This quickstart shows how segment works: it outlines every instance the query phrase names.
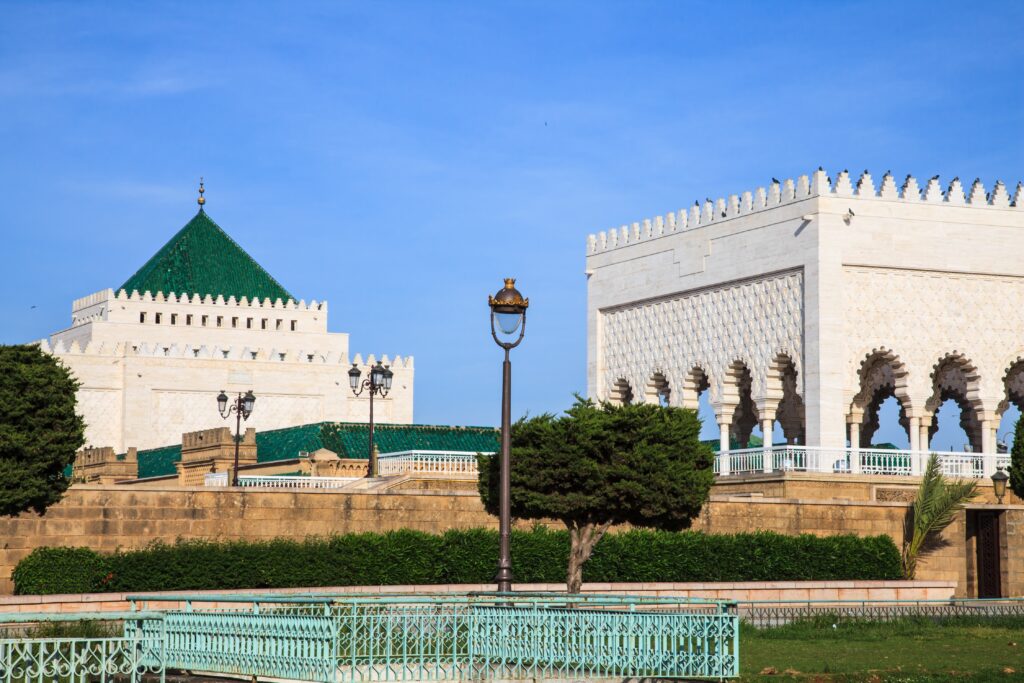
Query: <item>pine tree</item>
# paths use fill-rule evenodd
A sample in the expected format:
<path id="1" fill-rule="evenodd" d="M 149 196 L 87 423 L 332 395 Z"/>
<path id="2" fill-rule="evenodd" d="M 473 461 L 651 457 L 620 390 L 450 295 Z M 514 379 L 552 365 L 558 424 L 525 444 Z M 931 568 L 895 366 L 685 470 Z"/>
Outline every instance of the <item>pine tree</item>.
<path id="1" fill-rule="evenodd" d="M 75 453 L 84 443 L 84 422 L 75 412 L 78 383 L 58 360 L 34 346 L 0 346 L 0 515 L 13 516 L 30 509 L 41 514 L 50 505 L 58 501 L 70 483 L 65 474 L 66 467 L 72 463 Z"/>
<path id="2" fill-rule="evenodd" d="M 1011 451 L 1009 474 L 1009 487 L 1015 493 L 1018 498 L 1024 499 L 1024 413 L 1018 419 L 1015 429 L 1013 445 Z"/>
<path id="3" fill-rule="evenodd" d="M 598 405 L 579 398 L 563 417 L 547 414 L 520 420 L 512 426 L 511 481 L 511 514 L 518 519 L 559 519 L 570 532 L 570 556 L 567 571 L 568 592 L 580 592 L 583 568 L 594 547 L 611 526 L 619 524 L 673 530 L 687 529 L 707 499 L 713 479 L 713 451 L 699 441 L 700 423 L 695 411 L 648 404 L 617 406 L 605 403 Z M 479 489 L 487 511 L 496 515 L 498 509 L 499 457 L 481 459 Z"/>

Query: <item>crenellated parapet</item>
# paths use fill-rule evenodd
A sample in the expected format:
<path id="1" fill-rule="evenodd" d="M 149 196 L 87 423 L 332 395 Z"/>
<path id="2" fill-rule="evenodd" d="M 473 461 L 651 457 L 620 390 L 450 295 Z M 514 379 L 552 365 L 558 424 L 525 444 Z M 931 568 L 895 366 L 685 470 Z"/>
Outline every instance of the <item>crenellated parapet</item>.
<path id="1" fill-rule="evenodd" d="M 186 344 L 151 342 L 134 343 L 124 342 L 113 343 L 101 342 L 79 343 L 78 339 L 67 343 L 59 341 L 52 344 L 47 340 L 42 340 L 37 343 L 43 351 L 59 357 L 78 356 L 161 358 L 190 360 L 222 360 L 304 364 L 309 363 L 347 366 L 352 362 L 362 367 L 374 365 L 379 360 L 394 370 L 411 370 L 413 366 L 413 356 L 367 354 L 364 361 L 362 354 L 356 354 L 350 362 L 348 354 L 332 349 L 238 346 L 201 345 L 197 346 Z"/>
<path id="2" fill-rule="evenodd" d="M 119 301 L 162 302 L 188 304 L 197 304 L 257 308 L 272 308 L 292 310 L 318 310 L 325 311 L 327 307 L 327 302 L 313 300 L 308 304 L 303 300 L 297 301 L 290 299 L 284 301 L 279 298 L 275 300 L 242 297 L 237 300 L 233 295 L 225 299 L 221 294 L 216 297 L 185 293 L 181 294 L 146 291 L 142 293 L 136 290 L 129 292 L 123 289 L 114 294 L 112 290 L 106 290 L 112 297 Z"/>
<path id="3" fill-rule="evenodd" d="M 403 369 L 413 369 L 413 356 L 407 356 L 404 358 L 398 355 L 391 357 L 385 354 L 379 357 L 382 364 L 394 370 Z M 367 355 L 364 360 L 362 354 L 356 353 L 351 362 L 360 367 L 370 367 L 377 363 L 378 357 L 372 354 Z"/>
<path id="4" fill-rule="evenodd" d="M 668 235 L 701 228 L 820 196 L 845 197 L 882 201 L 919 202 L 993 210 L 1024 211 L 1024 183 L 1018 182 L 1012 193 L 1003 181 L 997 180 L 989 190 L 979 178 L 966 185 L 957 177 L 946 183 L 941 183 L 938 175 L 920 183 L 913 175 L 908 175 L 899 184 L 891 172 L 886 172 L 877 182 L 866 169 L 854 182 L 848 171 L 843 171 L 833 180 L 824 169 L 820 168 L 812 174 L 782 181 L 774 180 L 768 186 L 718 199 L 695 202 L 692 207 L 589 235 L 587 239 L 587 255 L 600 253 Z"/>

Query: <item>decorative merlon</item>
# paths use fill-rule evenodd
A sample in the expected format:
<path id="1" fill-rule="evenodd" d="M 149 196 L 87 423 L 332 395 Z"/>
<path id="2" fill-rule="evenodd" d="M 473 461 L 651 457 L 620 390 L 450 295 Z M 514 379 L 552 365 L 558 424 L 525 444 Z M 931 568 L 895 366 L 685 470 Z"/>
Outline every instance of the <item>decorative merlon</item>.
<path id="1" fill-rule="evenodd" d="M 926 181 L 923 191 L 916 177 L 908 175 L 898 188 L 893 173 L 886 171 L 878 185 L 866 169 L 854 184 L 848 171 L 841 171 L 833 181 L 821 167 L 816 171 L 793 180 L 775 181 L 767 186 L 711 201 L 710 197 L 702 203 L 698 201 L 690 208 L 589 235 L 587 239 L 587 254 L 593 254 L 614 249 L 670 234 L 686 231 L 817 196 L 871 198 L 891 201 L 941 203 L 946 205 L 1005 210 L 1024 210 L 1024 183 L 1018 182 L 1011 198 L 1003 181 L 997 180 L 989 193 L 980 179 L 975 179 L 967 192 L 958 177 L 953 179 L 944 190 L 937 175 Z"/>
<path id="2" fill-rule="evenodd" d="M 182 294 L 145 291 L 141 293 L 136 290 L 129 292 L 123 289 L 116 292 L 111 288 L 74 300 L 73 309 L 78 310 L 112 300 L 123 302 L 153 302 L 162 303 L 224 306 L 242 308 L 253 308 L 285 310 L 307 310 L 326 311 L 328 305 L 326 301 L 313 300 L 308 304 L 303 300 L 296 301 L 291 299 L 284 301 L 280 298 L 273 300 L 267 298 L 262 300 L 255 298 L 250 300 L 243 296 L 238 300 L 233 295 L 226 299 L 220 295 L 214 298 L 210 295 L 202 296 L 198 294 Z"/>
<path id="3" fill-rule="evenodd" d="M 407 356 L 403 359 L 400 355 L 396 355 L 390 358 L 385 354 L 379 357 L 379 360 L 385 365 L 393 369 L 413 369 L 413 356 Z M 373 354 L 366 355 L 365 359 L 362 354 L 357 353 L 350 362 L 362 367 L 368 367 L 376 364 L 378 357 Z"/>
<path id="4" fill-rule="evenodd" d="M 59 341 L 51 345 L 49 341 L 44 339 L 37 342 L 40 349 L 55 356 L 158 357 L 193 360 L 199 359 L 255 361 L 305 364 L 309 363 L 350 365 L 349 357 L 334 350 L 324 351 L 315 349 L 269 348 L 250 346 L 198 346 L 173 344 L 163 344 L 158 342 L 133 344 L 121 342 L 115 344 L 100 342 L 92 342 L 81 345 L 77 339 L 67 343 Z M 381 361 L 395 369 L 412 369 L 414 357 L 395 355 L 390 357 L 386 354 L 380 356 Z M 370 365 L 376 363 L 378 357 L 373 354 L 368 355 L 365 364 L 361 354 L 357 354 L 352 361 L 360 365 Z"/>

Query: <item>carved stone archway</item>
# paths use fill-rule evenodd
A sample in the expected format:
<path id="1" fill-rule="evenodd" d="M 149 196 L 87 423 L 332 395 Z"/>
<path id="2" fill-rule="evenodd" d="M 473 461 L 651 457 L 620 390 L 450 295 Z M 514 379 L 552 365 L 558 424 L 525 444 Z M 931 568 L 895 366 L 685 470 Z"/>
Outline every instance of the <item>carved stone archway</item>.
<path id="1" fill-rule="evenodd" d="M 752 377 L 747 364 L 742 361 L 734 361 L 729 367 L 726 374 L 727 382 L 730 389 L 729 393 L 735 398 L 735 407 L 732 417 L 730 428 L 730 439 L 738 444 L 739 449 L 747 447 L 753 428 L 758 425 L 759 417 L 757 407 L 752 398 Z"/>
<path id="2" fill-rule="evenodd" d="M 610 403 L 617 405 L 628 405 L 632 403 L 634 399 L 634 395 L 631 387 L 625 378 L 619 378 L 613 383 L 608 399 Z"/>
<path id="3" fill-rule="evenodd" d="M 974 452 L 981 452 L 983 443 L 982 428 L 978 413 L 981 406 L 979 373 L 975 365 L 962 354 L 955 352 L 946 355 L 936 363 L 931 374 L 932 382 L 932 393 L 924 405 L 924 419 L 929 422 L 928 433 L 929 442 L 938 429 L 936 414 L 942 404 L 951 399 L 956 402 L 960 410 L 960 425 L 968 437 L 971 448 Z"/>
<path id="4" fill-rule="evenodd" d="M 670 385 L 664 373 L 658 371 L 653 373 L 647 382 L 644 392 L 644 402 L 666 406 L 670 405 L 671 391 Z"/>
<path id="5" fill-rule="evenodd" d="M 770 367 L 767 384 L 769 395 L 780 396 L 774 418 L 780 422 L 787 444 L 805 444 L 805 408 L 803 399 L 799 392 L 800 387 L 796 367 L 792 360 L 785 354 L 778 354 Z"/>
<path id="6" fill-rule="evenodd" d="M 916 442 L 917 436 L 911 436 L 911 426 L 908 414 L 911 408 L 911 404 L 908 386 L 908 373 L 905 365 L 896 353 L 888 349 L 880 348 L 869 353 L 861 364 L 858 374 L 859 380 L 859 389 L 851 404 L 849 422 L 859 430 L 859 445 L 870 446 L 871 438 L 879 427 L 878 411 L 882 403 L 890 397 L 895 397 L 900 405 L 899 423 L 907 433 L 909 441 Z"/>

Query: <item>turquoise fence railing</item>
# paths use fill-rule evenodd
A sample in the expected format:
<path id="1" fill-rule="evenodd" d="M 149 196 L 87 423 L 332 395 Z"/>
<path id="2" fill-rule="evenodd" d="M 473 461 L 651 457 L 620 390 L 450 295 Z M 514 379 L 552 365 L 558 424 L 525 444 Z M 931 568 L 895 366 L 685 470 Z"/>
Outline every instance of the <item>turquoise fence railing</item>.
<path id="1" fill-rule="evenodd" d="M 167 612 L 162 627 L 166 633 L 166 664 L 171 668 L 345 683 L 359 681 L 468 680 L 587 676 L 598 678 L 649 677 L 724 678 L 738 676 L 739 648 L 738 620 L 728 602 L 590 595 L 572 597 L 546 594 L 426 595 L 352 595 L 276 597 L 200 596 L 184 599 L 184 609 Z M 146 596 L 134 597 L 139 604 L 147 604 Z"/>
<path id="2" fill-rule="evenodd" d="M 132 676 L 171 669 L 337 683 L 372 681 L 423 681 L 558 678 L 727 678 L 739 675 L 739 622 L 732 603 L 700 600 L 587 595 L 501 594 L 405 596 L 363 594 L 319 596 L 183 596 L 182 608 L 156 612 L 147 606 L 166 596 L 134 596 L 136 611 L 120 615 L 124 622 L 124 637 L 99 639 L 6 639 L 0 654 L 0 683 L 10 683 L 56 677 L 82 681 L 113 675 Z"/>
<path id="3" fill-rule="evenodd" d="M 135 683 L 145 674 L 158 674 L 163 681 L 165 669 L 162 656 L 163 640 L 160 626 L 163 614 L 125 613 L 63 614 L 21 614 L 0 616 L 0 622 L 7 632 L 0 636 L 0 681 L 7 683 L 38 683 L 53 681 L 72 683 L 89 683 L 128 679 Z M 9 632 L 15 625 L 36 626 L 41 623 L 64 622 L 79 622 L 85 620 L 124 621 L 124 635 L 105 637 L 34 637 L 30 631 L 13 638 Z"/>

